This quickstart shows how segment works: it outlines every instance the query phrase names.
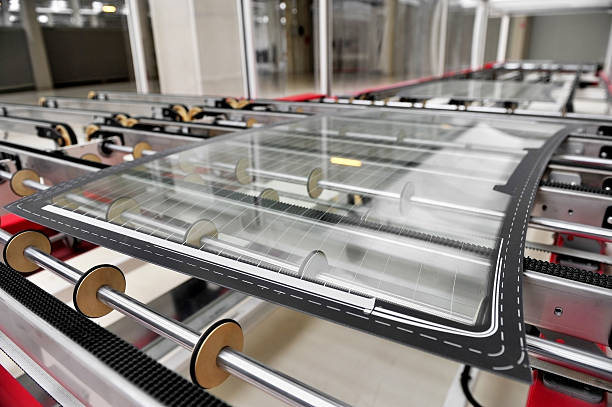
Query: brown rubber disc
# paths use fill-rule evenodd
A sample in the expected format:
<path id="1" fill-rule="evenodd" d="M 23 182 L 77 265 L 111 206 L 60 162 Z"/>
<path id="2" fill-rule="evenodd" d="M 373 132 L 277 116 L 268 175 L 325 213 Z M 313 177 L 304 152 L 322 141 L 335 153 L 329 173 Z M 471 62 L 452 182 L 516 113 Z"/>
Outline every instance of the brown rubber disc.
<path id="1" fill-rule="evenodd" d="M 26 258 L 24 251 L 29 247 L 34 247 L 48 254 L 51 252 L 51 244 L 47 236 L 38 231 L 26 230 L 16 234 L 11 237 L 5 246 L 3 252 L 4 262 L 9 266 L 19 272 L 25 273 L 32 272 L 40 268 L 37 264 Z"/>
<path id="2" fill-rule="evenodd" d="M 87 141 L 91 141 L 93 134 L 100 130 L 99 126 L 92 124 L 90 124 L 85 127 L 85 133 L 86 139 Z"/>
<path id="3" fill-rule="evenodd" d="M 215 224 L 211 221 L 206 219 L 202 219 L 193 223 L 185 233 L 184 240 L 185 244 L 194 247 L 200 248 L 202 245 L 201 241 L 203 237 L 218 238 L 218 231 Z"/>
<path id="4" fill-rule="evenodd" d="M 142 141 L 134 145 L 132 154 L 134 158 L 134 159 L 138 159 L 142 157 L 143 155 L 143 151 L 148 150 L 152 150 L 152 148 L 150 144 L 144 141 Z"/>
<path id="5" fill-rule="evenodd" d="M 35 170 L 29 169 L 21 169 L 13 174 L 10 181 L 10 186 L 12 191 L 17 195 L 23 197 L 31 195 L 37 192 L 36 190 L 25 185 L 24 186 L 24 181 L 29 180 L 40 183 L 40 176 Z"/>
<path id="6" fill-rule="evenodd" d="M 172 110 L 177 113 L 183 122 L 187 122 L 191 121 L 191 117 L 190 117 L 188 112 L 183 105 L 174 105 L 173 107 L 172 105 Z"/>
<path id="7" fill-rule="evenodd" d="M 85 153 L 87 154 L 83 154 L 80 158 L 84 160 L 100 163 L 102 162 L 101 158 L 96 154 L 92 153 Z"/>
<path id="8" fill-rule="evenodd" d="M 93 318 L 101 317 L 110 313 L 113 309 L 99 300 L 97 297 L 98 290 L 103 287 L 107 286 L 119 292 L 125 292 L 126 286 L 125 276 L 120 269 L 112 265 L 105 264 L 94 267 L 85 273 L 75 285 L 73 295 L 73 301 L 76 309 L 80 312 L 88 317 Z"/>
<path id="9" fill-rule="evenodd" d="M 321 168 L 318 167 L 313 169 L 310 173 L 308 177 L 307 184 L 307 189 L 308 195 L 312 198 L 318 198 L 324 190 L 317 184 L 322 180 L 323 173 Z"/>
<path id="10" fill-rule="evenodd" d="M 242 158 L 237 161 L 235 168 L 235 176 L 237 181 L 241 184 L 246 185 L 252 182 L 252 178 L 248 173 L 248 169 L 250 164 L 247 158 Z"/>
<path id="11" fill-rule="evenodd" d="M 69 133 L 65 126 L 61 125 L 55 125 L 55 130 L 59 132 L 64 144 L 59 145 L 61 146 L 59 147 L 68 146 L 72 144 Z"/>
<path id="12" fill-rule="evenodd" d="M 221 320 L 211 326 L 201 337 L 192 354 L 190 369 L 191 376 L 193 381 L 203 387 L 209 389 L 218 386 L 226 380 L 230 374 L 217 365 L 217 357 L 222 350 L 228 347 L 238 351 L 242 351 L 244 346 L 244 335 L 242 329 L 238 323 L 232 320 Z"/>

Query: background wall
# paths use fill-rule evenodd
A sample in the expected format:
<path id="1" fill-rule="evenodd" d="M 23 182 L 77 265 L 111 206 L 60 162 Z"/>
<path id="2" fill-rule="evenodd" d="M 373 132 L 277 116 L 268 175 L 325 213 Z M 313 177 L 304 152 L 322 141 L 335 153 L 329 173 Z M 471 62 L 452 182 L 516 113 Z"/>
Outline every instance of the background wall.
<path id="1" fill-rule="evenodd" d="M 76 27 L 43 27 L 43 36 L 54 86 L 62 86 L 96 82 L 117 81 L 126 81 L 130 79 L 131 61 L 127 31 L 121 27 L 92 28 Z"/>
<path id="2" fill-rule="evenodd" d="M 237 10 L 235 1 L 221 0 L 209 0 L 205 1 L 191 0 L 177 2 L 176 0 L 150 0 L 149 2 L 161 92 L 179 94 L 208 94 L 222 93 L 226 95 L 242 95 L 242 71 Z"/>
<path id="3" fill-rule="evenodd" d="M 563 15 L 553 16 L 536 16 L 530 17 L 530 32 L 526 58 L 531 59 L 550 59 L 560 62 L 584 62 L 603 61 L 609 36 L 611 20 L 610 14 L 604 13 L 592 14 Z"/>
<path id="4" fill-rule="evenodd" d="M 0 91 L 8 89 L 33 88 L 34 83 L 26 39 L 25 33 L 23 29 L 19 27 L 0 27 Z"/>

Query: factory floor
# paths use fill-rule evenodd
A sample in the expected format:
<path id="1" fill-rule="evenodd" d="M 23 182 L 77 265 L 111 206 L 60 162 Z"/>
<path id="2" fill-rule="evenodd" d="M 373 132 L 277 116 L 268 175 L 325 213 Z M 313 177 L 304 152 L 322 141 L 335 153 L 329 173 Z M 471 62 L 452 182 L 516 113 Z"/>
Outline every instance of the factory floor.
<path id="1" fill-rule="evenodd" d="M 281 371 L 354 406 L 466 406 L 458 382 L 460 364 L 425 352 L 284 308 L 279 308 L 247 333 L 245 353 L 270 367 Z M 475 398 L 484 406 L 508 407 L 525 406 L 529 384 L 514 381 L 486 372 L 479 372 L 474 387 Z M 186 276 L 135 260 L 126 262 L 135 274 L 127 293 L 142 302 L 154 298 L 156 292 L 185 280 Z M 211 392 L 234 407 L 283 406 L 282 402 L 231 376 L 226 382 Z M 96 85 L 87 85 L 42 92 L 28 91 L 0 95 L 0 100 L 18 103 L 37 103 L 39 96 L 52 94 L 63 96 L 85 97 L 89 90 L 135 91 L 134 83 L 125 82 Z M 68 262 L 82 269 L 113 259 L 117 262 L 125 260 L 124 256 L 100 248 L 81 255 Z M 43 270 L 34 280 L 44 288 L 53 287 L 68 304 L 71 300 L 69 288 L 61 286 L 65 282 Z M 0 358 L 0 362 L 17 377 L 22 373 L 8 358 Z M 291 88 L 289 94 L 311 91 L 309 83 L 305 82 Z M 271 84 L 262 96 L 267 97 L 276 96 Z M 107 324 L 124 317 L 114 312 L 111 319 L 100 324 Z M 360 89 L 353 83 L 346 82 L 346 89 Z M 211 89 L 210 94 L 223 94 L 223 89 Z M 179 369 L 180 373 L 188 377 L 187 369 Z"/>

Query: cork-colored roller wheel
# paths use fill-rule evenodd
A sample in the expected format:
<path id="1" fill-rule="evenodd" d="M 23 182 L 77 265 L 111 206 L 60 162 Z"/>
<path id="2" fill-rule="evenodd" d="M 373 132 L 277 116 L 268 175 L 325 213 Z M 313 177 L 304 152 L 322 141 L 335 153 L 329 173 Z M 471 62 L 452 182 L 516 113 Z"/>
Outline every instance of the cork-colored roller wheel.
<path id="1" fill-rule="evenodd" d="M 186 175 L 183 179 L 183 181 L 195 184 L 203 185 L 205 183 L 204 180 L 199 174 L 195 173 L 193 173 Z"/>
<path id="2" fill-rule="evenodd" d="M 127 118 L 125 121 L 124 126 L 130 128 L 134 126 L 139 123 L 139 120 L 134 118 Z"/>
<path id="3" fill-rule="evenodd" d="M 139 213 L 139 205 L 134 199 L 126 197 L 122 197 L 116 199 L 108 206 L 106 214 L 106 221 L 118 224 L 123 224 L 128 223 L 128 220 L 123 217 L 124 212 Z"/>
<path id="4" fill-rule="evenodd" d="M 90 124 L 85 127 L 85 132 L 86 140 L 90 142 L 94 134 L 100 130 L 100 127 L 96 125 L 92 124 Z"/>
<path id="5" fill-rule="evenodd" d="M 172 105 L 172 110 L 180 117 L 183 122 L 187 122 L 191 121 L 191 117 L 190 117 L 189 113 L 185 107 L 181 105 Z"/>
<path id="6" fill-rule="evenodd" d="M 245 185 L 251 183 L 252 179 L 248 172 L 250 164 L 247 158 L 242 158 L 237 161 L 235 168 L 235 177 L 237 181 L 241 184 Z"/>
<path id="7" fill-rule="evenodd" d="M 233 109 L 236 109 L 237 107 L 238 101 L 236 99 L 232 98 L 226 98 L 225 100 L 228 105 Z"/>
<path id="8" fill-rule="evenodd" d="M 101 163 L 102 161 L 100 157 L 96 154 L 92 153 L 85 153 L 87 154 L 83 154 L 80 158 L 81 159 L 94 162 Z"/>
<path id="9" fill-rule="evenodd" d="M 114 118 L 121 126 L 126 127 L 126 125 L 128 118 L 125 114 L 120 113 L 115 115 Z"/>
<path id="10" fill-rule="evenodd" d="M 258 197 L 260 200 L 263 199 L 275 201 L 279 201 L 279 195 L 277 191 L 275 189 L 271 188 L 267 188 L 263 190 L 262 190 Z"/>
<path id="11" fill-rule="evenodd" d="M 200 338 L 192 354 L 190 365 L 190 372 L 193 381 L 204 388 L 209 389 L 218 386 L 226 380 L 229 374 L 217 365 L 217 357 L 222 350 L 227 347 L 237 351 L 242 351 L 244 344 L 244 337 L 242 329 L 236 321 L 229 319 L 224 319 L 217 322 L 204 332 Z"/>
<path id="12" fill-rule="evenodd" d="M 312 198 L 318 198 L 324 190 L 317 184 L 322 180 L 323 172 L 321 168 L 318 167 L 313 169 L 310 173 L 308 177 L 307 184 L 307 189 L 308 195 Z"/>
<path id="13" fill-rule="evenodd" d="M 246 122 L 246 126 L 247 128 L 251 128 L 257 124 L 257 120 L 254 118 L 249 118 Z"/>
<path id="14" fill-rule="evenodd" d="M 215 224 L 211 221 L 207 219 L 202 219 L 193 223 L 185 233 L 184 238 L 185 244 L 198 248 L 202 246 L 201 240 L 205 237 L 218 238 L 218 231 Z"/>
<path id="15" fill-rule="evenodd" d="M 195 162 L 191 160 L 189 154 L 182 153 L 180 154 L 179 155 L 178 162 L 178 166 L 183 172 L 188 173 L 192 173 L 196 170 L 196 166 Z"/>
<path id="16" fill-rule="evenodd" d="M 86 316 L 92 318 L 97 318 L 109 314 L 113 309 L 102 302 L 96 297 L 99 289 L 106 286 L 123 293 L 126 288 L 126 282 L 125 277 L 121 270 L 115 266 L 106 264 L 93 267 L 84 274 L 81 277 L 75 286 L 73 293 L 73 302 L 77 310 Z"/>
<path id="17" fill-rule="evenodd" d="M 22 169 L 12 174 L 10 182 L 10 187 L 13 192 L 17 195 L 23 197 L 31 195 L 38 191 L 36 190 L 25 185 L 24 186 L 24 181 L 29 180 L 36 182 L 40 182 L 40 176 L 35 170 L 29 169 Z"/>
<path id="18" fill-rule="evenodd" d="M 203 109 L 199 107 L 195 106 L 189 109 L 188 114 L 190 121 L 195 119 L 197 115 L 198 115 L 203 112 Z"/>
<path id="19" fill-rule="evenodd" d="M 144 141 L 142 141 L 134 145 L 132 154 L 134 158 L 134 159 L 138 159 L 142 157 L 143 156 L 143 152 L 147 150 L 152 150 L 152 148 L 150 144 Z"/>
<path id="20" fill-rule="evenodd" d="M 62 195 L 58 195 L 51 198 L 51 202 L 56 206 L 70 210 L 75 210 L 79 207 L 78 203 L 70 199 L 65 195 L 61 194 Z M 73 190 L 72 193 L 77 194 L 81 193 L 79 188 L 77 193 L 77 190 Z"/>
<path id="21" fill-rule="evenodd" d="M 4 262 L 16 271 L 24 273 L 32 272 L 38 269 L 38 265 L 26 258 L 24 251 L 29 247 L 34 247 L 48 254 L 51 252 L 51 244 L 47 236 L 38 231 L 26 230 L 12 236 L 4 247 L 3 254 Z"/>
<path id="22" fill-rule="evenodd" d="M 60 134 L 62 141 L 60 144 L 61 147 L 66 146 L 70 146 L 72 143 L 69 132 L 68 131 L 65 126 L 61 125 L 57 125 L 53 128 Z"/>
<path id="23" fill-rule="evenodd" d="M 89 99 L 96 99 L 97 97 L 97 92 L 92 90 L 88 92 L 87 97 Z"/>
<path id="24" fill-rule="evenodd" d="M 247 106 L 251 103 L 251 101 L 247 99 L 242 99 L 238 100 L 233 98 L 227 98 L 226 101 L 232 109 L 240 110 Z"/>
<path id="25" fill-rule="evenodd" d="M 40 97 L 38 100 L 39 107 L 40 106 L 44 106 L 42 107 L 46 106 L 47 99 L 44 97 Z"/>

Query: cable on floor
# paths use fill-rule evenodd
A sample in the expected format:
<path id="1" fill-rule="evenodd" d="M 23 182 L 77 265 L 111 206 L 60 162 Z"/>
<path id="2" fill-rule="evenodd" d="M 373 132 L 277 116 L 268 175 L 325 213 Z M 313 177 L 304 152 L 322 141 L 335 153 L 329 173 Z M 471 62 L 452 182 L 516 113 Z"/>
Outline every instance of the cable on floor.
<path id="1" fill-rule="evenodd" d="M 468 402 L 474 407 L 483 407 L 480 403 L 477 402 L 473 396 L 469 387 L 469 383 L 472 378 L 470 374 L 471 366 L 467 365 L 466 364 L 461 374 L 460 379 L 461 387 Z"/>

